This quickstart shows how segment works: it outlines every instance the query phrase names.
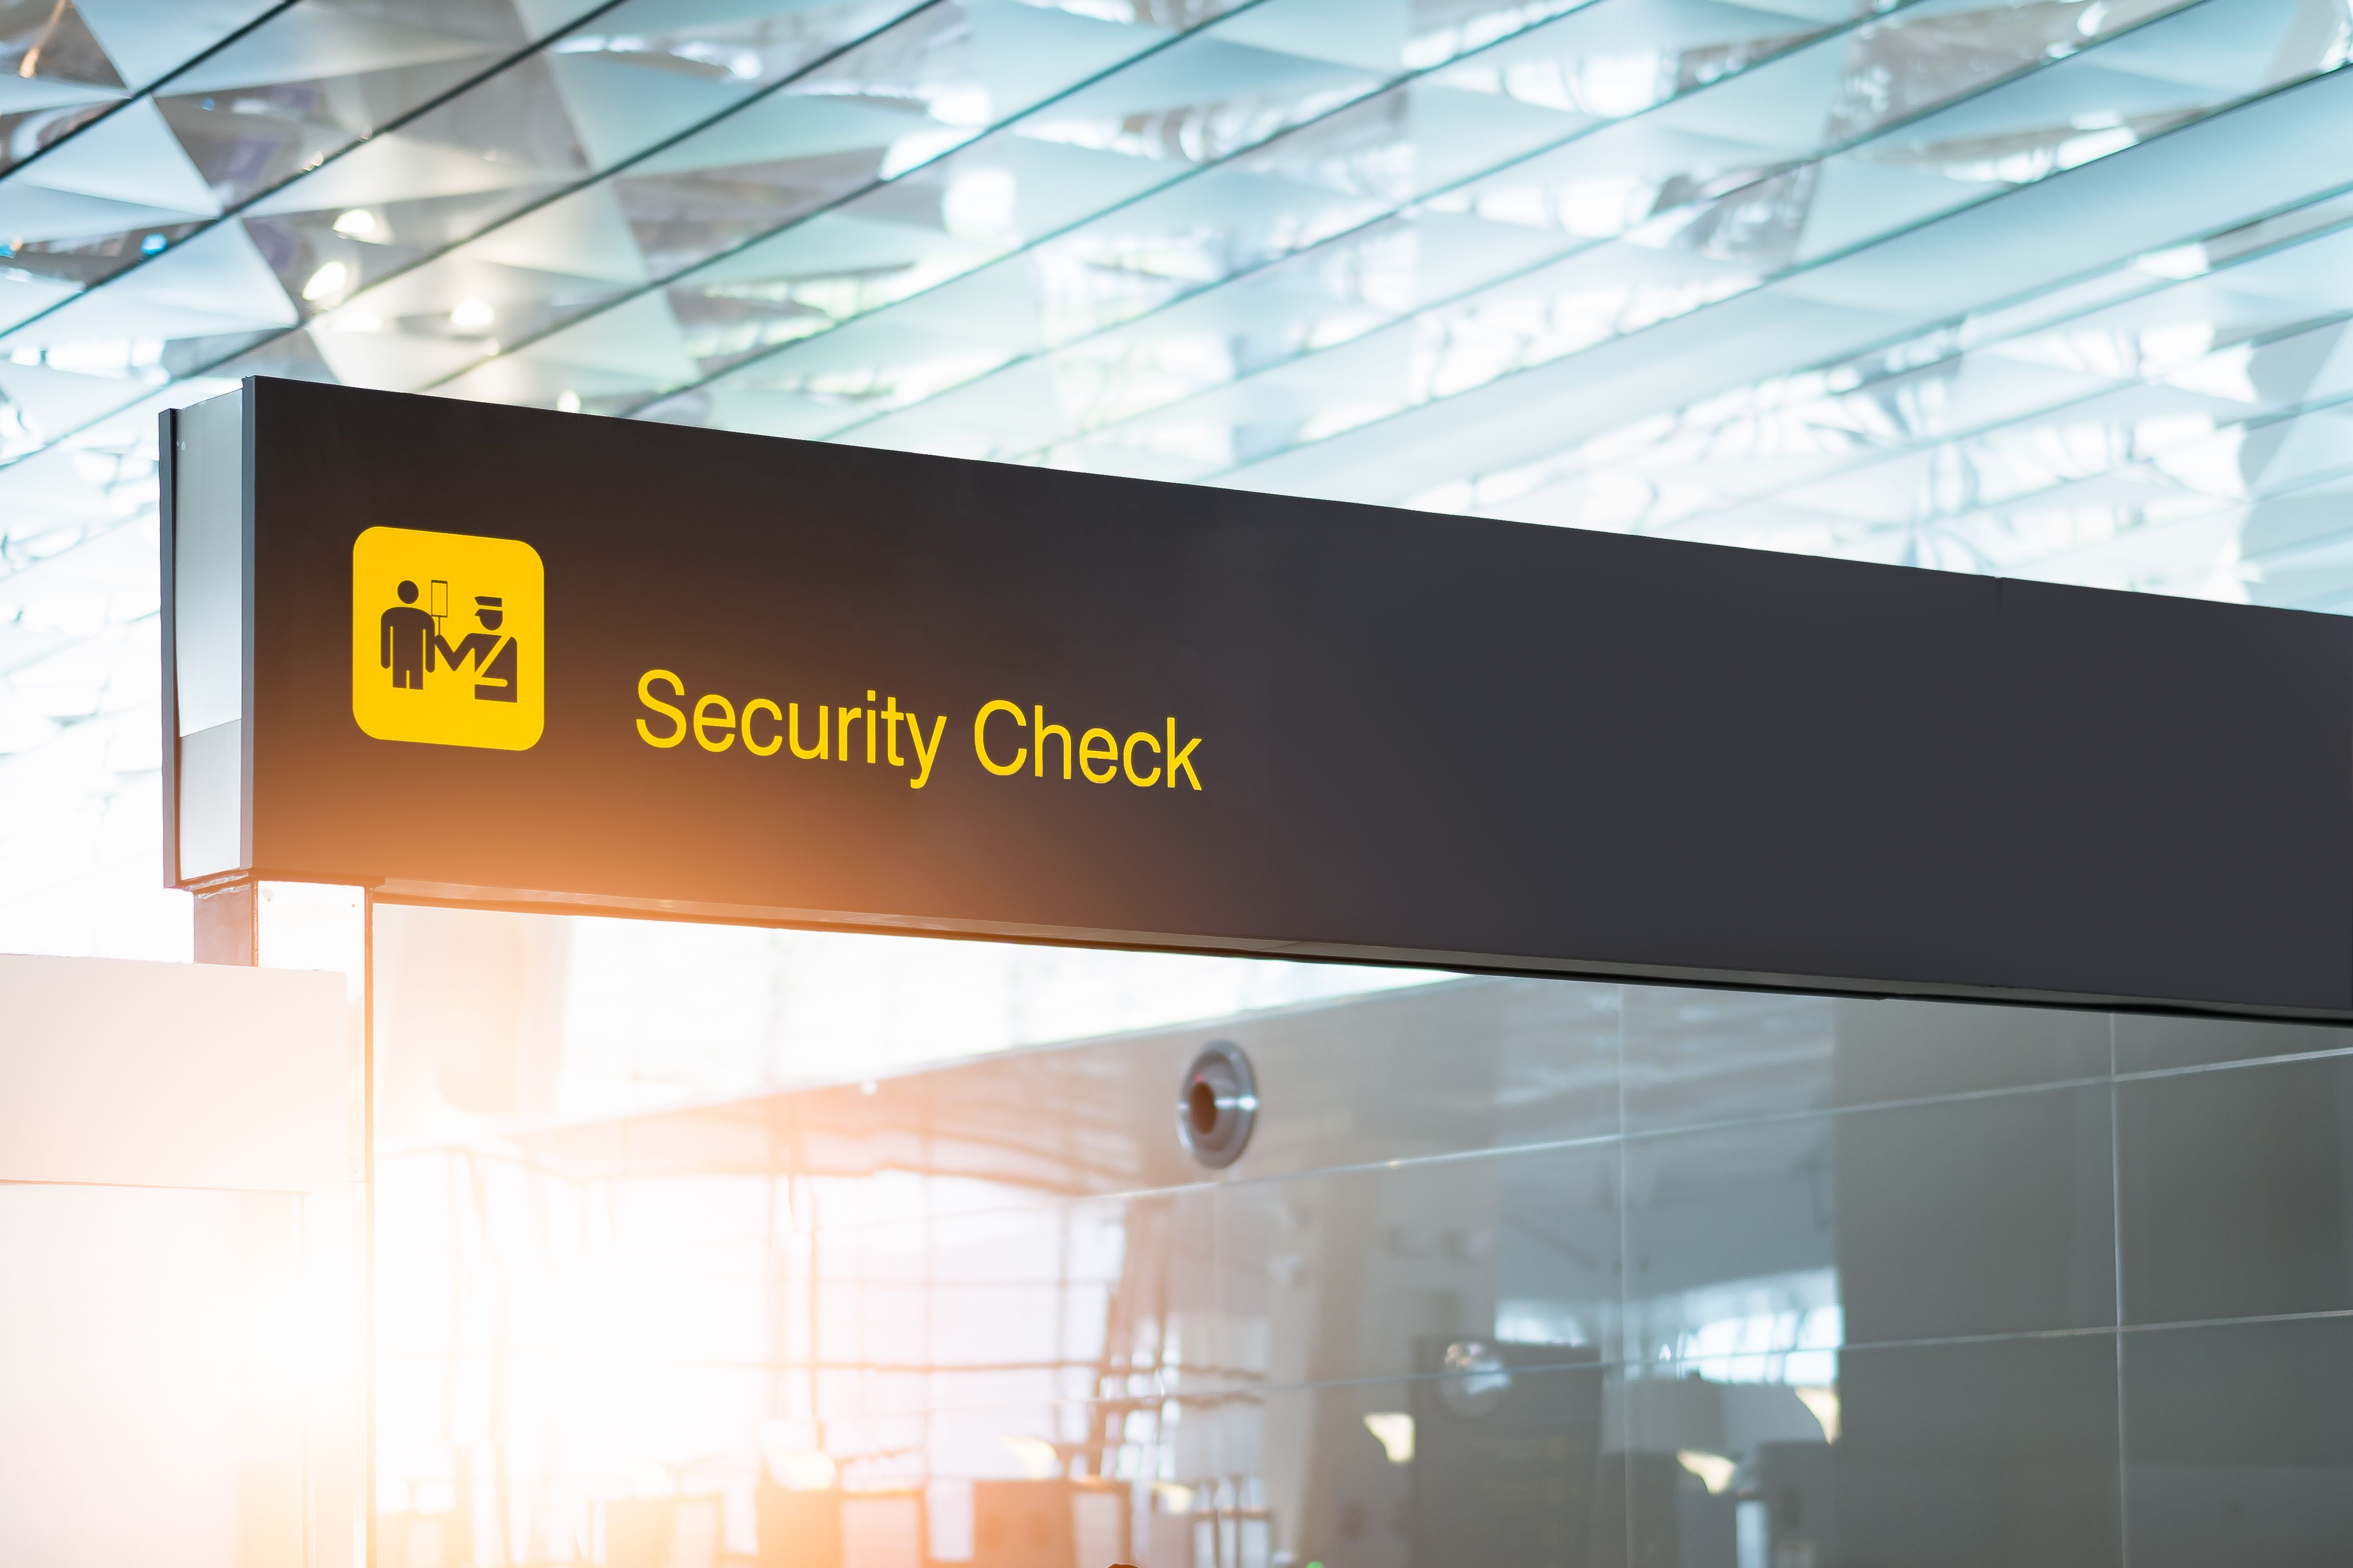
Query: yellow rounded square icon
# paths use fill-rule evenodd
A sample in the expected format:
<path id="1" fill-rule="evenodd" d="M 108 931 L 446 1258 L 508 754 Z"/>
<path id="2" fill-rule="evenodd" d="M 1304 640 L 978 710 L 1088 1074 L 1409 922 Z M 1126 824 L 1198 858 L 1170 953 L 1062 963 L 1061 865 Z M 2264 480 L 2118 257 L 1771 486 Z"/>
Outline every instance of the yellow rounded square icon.
<path id="1" fill-rule="evenodd" d="M 379 526 L 363 531 L 353 550 L 352 710 L 364 733 L 382 740 L 510 750 L 527 750 L 540 739 L 544 722 L 545 616 L 543 564 L 535 550 L 524 542 Z"/>

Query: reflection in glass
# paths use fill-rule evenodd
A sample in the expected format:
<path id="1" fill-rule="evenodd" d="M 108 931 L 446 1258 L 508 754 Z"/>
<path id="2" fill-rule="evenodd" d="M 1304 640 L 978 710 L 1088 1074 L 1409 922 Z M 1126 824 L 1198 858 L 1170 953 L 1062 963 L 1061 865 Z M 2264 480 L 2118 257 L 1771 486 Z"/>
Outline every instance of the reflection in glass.
<path id="1" fill-rule="evenodd" d="M 1131 1530 L 1173 1499 L 1134 1489 L 1172 1468 L 1187 1416 L 1168 1400 L 1190 1387 L 1246 1385 L 1240 1344 L 1214 1314 L 1210 1213 L 1169 1123 L 1167 1100 L 1200 1039 L 1183 1021 L 1368 993 L 1412 994 L 1442 975 L 385 907 L 376 920 L 378 1542 L 383 1563 L 704 1563 L 763 1551 L 765 1560 L 916 1564 L 1042 1549 L 1132 1560 Z M 1083 1033 L 1153 1027 L 1120 1053 L 1013 1053 L 995 1074 L 888 1077 L 891 1068 Z M 1244 1536 L 1263 1529 L 1263 1507 L 1236 1480 L 1199 1489 Z M 942 1413 L 999 1411 L 978 1427 Z"/>
<path id="2" fill-rule="evenodd" d="M 2270 1126 L 2280 1161 L 2312 1165 L 2337 1148 L 2337 1056 L 2247 1056 L 2226 1026 L 2176 1020 L 2184 1068 L 2111 1072 L 2119 1021 L 2097 1014 L 1736 994 L 386 908 L 377 924 L 377 1460 L 381 1562 L 1020 1568 L 1433 1568 L 1458 1563 L 1843 1568 L 1885 1563 L 2103 1565 L 2122 1562 L 2119 1344 L 2166 1458 L 2207 1541 L 2251 1454 L 2298 1455 L 2263 1484 L 2307 1512 L 2329 1483 L 2332 1427 L 2190 1429 L 2210 1339 L 2119 1318 L 2118 1215 L 2170 1203 L 2177 1235 L 2262 1240 L 2284 1221 L 2261 1162 L 2189 1203 L 2163 1149 Z M 1171 1096 L 1203 1046 L 1225 1038 L 1247 1050 L 1260 1081 L 1261 1121 L 1234 1165 L 1205 1173 L 1177 1140 Z M 2348 1256 L 2318 1187 L 2295 1208 L 2301 1279 L 2318 1279 Z M 2126 1299 L 2166 1260 L 2126 1235 Z"/>

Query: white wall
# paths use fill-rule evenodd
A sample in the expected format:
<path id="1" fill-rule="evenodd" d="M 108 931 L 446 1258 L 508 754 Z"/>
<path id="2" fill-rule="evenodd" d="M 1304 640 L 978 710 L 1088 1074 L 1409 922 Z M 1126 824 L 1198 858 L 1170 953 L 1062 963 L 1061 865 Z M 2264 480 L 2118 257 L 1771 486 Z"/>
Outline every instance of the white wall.
<path id="1" fill-rule="evenodd" d="M 354 1088 L 342 974 L 94 960 L 0 956 L 0 1563 L 84 1568 L 167 1563 L 195 1568 L 337 1568 L 351 1562 L 358 1427 L 357 1201 L 348 1109 Z"/>
<path id="2" fill-rule="evenodd" d="M 347 1047 L 344 977 L 333 973 L 112 960 L 0 955 L 0 1180 L 301 1192 L 339 1187 L 355 1176 L 347 1104 L 357 1088 Z"/>

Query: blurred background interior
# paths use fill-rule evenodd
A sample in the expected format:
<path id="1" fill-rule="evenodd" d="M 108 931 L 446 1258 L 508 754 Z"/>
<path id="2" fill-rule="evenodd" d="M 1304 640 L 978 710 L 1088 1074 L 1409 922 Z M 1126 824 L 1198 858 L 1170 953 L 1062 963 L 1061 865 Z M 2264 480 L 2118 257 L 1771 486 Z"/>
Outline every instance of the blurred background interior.
<path id="1" fill-rule="evenodd" d="M 1417 508 L 1913 564 L 2336 611 L 2353 605 L 2353 89 L 2345 0 L 0 0 L 0 951 L 186 960 L 188 903 L 159 886 L 154 414 L 260 374 Z M 383 1566 L 1302 1568 L 2341 1564 L 2353 1521 L 2353 1037 L 2321 1029 L 384 907 L 375 916 L 374 1552 Z M 60 1197 L 0 1184 L 0 1258 L 70 1258 L 102 1205 L 159 1249 L 119 1290 L 177 1292 L 226 1328 L 113 1371 L 168 1405 L 198 1373 L 273 1415 L 256 1453 L 301 1446 L 251 1297 L 328 1241 L 274 1199 Z M 1206 1172 L 1175 1135 L 1180 1075 L 1216 1039 L 1249 1053 L 1264 1108 L 1242 1160 Z M 153 1561 L 323 1562 L 316 1537 L 187 1524 Z M 80 1321 L 0 1290 L 10 1378 L 30 1377 Z"/>

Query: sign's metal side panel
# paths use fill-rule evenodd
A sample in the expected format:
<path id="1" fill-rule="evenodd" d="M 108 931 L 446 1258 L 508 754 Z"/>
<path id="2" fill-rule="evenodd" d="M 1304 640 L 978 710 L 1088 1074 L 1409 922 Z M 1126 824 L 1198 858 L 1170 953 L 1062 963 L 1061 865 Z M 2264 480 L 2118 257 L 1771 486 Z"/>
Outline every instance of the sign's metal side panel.
<path id="1" fill-rule="evenodd" d="M 238 437 L 234 509 L 241 605 L 237 629 L 238 655 L 240 711 L 246 716 L 237 731 L 239 786 L 237 795 L 239 866 L 248 868 L 255 864 L 254 782 L 256 775 L 255 724 L 257 680 L 256 634 L 257 560 L 256 506 L 258 479 L 255 378 L 248 376 L 237 392 Z"/>
<path id="2" fill-rule="evenodd" d="M 177 427 L 177 409 L 166 407 L 158 415 L 159 658 L 162 877 L 165 886 L 176 886 L 180 880 L 179 830 L 179 737 L 176 665 L 176 553 L 174 535 Z"/>
<path id="3" fill-rule="evenodd" d="M 176 411 L 170 423 L 171 453 L 167 581 L 170 596 L 166 705 L 172 715 L 178 808 L 172 840 L 175 856 L 174 881 L 184 884 L 249 867 L 251 837 L 248 789 L 251 763 L 245 719 L 250 709 L 250 557 L 246 392 L 241 389 Z"/>
<path id="4" fill-rule="evenodd" d="M 264 380 L 252 383 L 249 771 L 255 874 L 364 883 L 390 895 L 1165 947 L 1841 989 L 2353 1017 L 2352 624 L 2337 617 L 1941 574 Z"/>
<path id="5" fill-rule="evenodd" d="M 195 733 L 242 719 L 245 681 L 242 640 L 247 589 L 244 553 L 244 431 L 247 395 L 241 390 L 179 409 L 174 458 L 175 625 L 179 638 L 176 694 L 182 734 Z"/>

